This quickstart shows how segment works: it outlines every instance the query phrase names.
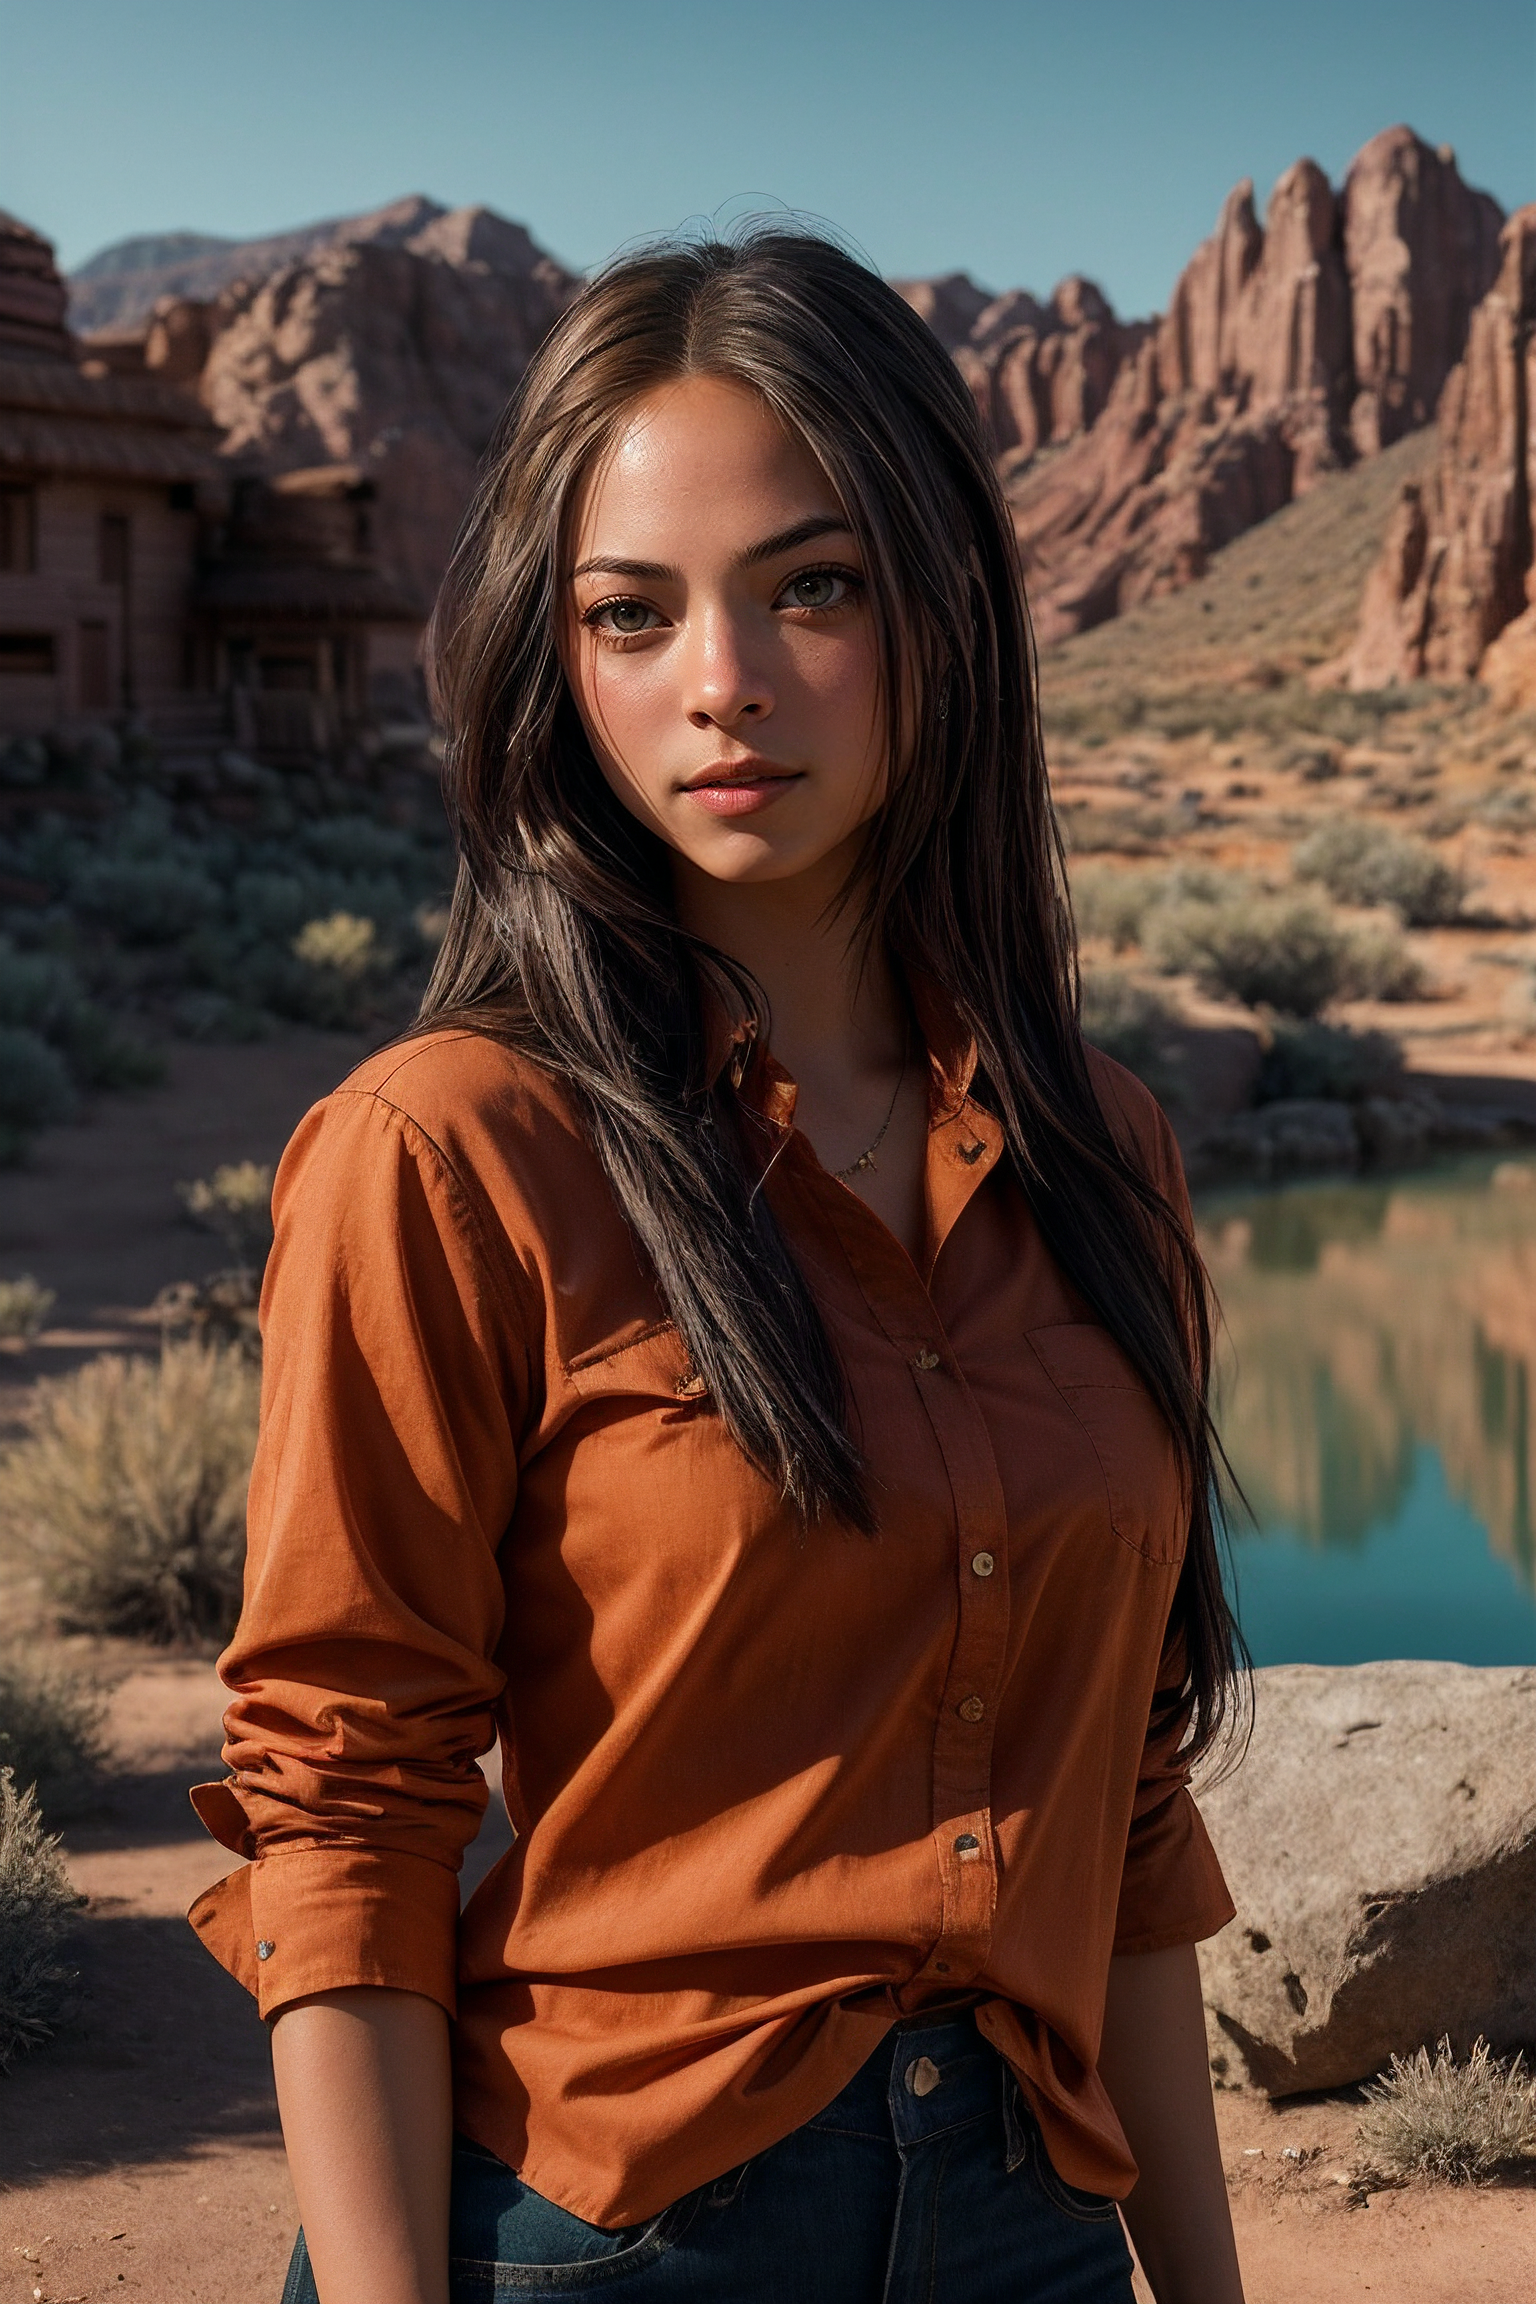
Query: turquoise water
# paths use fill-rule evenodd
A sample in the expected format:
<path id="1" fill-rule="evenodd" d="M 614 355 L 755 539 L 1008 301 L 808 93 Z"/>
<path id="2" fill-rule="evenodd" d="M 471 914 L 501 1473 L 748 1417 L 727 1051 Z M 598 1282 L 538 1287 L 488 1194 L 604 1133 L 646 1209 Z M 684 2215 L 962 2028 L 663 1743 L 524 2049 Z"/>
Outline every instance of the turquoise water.
<path id="1" fill-rule="evenodd" d="M 1225 1319 L 1218 1388 L 1218 1423 L 1258 1524 L 1235 1529 L 1232 1551 L 1238 1612 L 1256 1663 L 1353 1663 L 1393 1657 L 1435 1657 L 1479 1665 L 1536 1663 L 1536 1216 L 1536 1162 L 1482 1160 L 1397 1179 L 1314 1183 L 1208 1197 L 1198 1212 Z"/>
<path id="2" fill-rule="evenodd" d="M 1280 1525 L 1239 1537 L 1233 1549 L 1239 1615 L 1256 1664 L 1291 1662 L 1346 1664 L 1389 1658 L 1435 1657 L 1475 1665 L 1536 1664 L 1536 1598 L 1510 1563 L 1493 1556 L 1484 1524 L 1448 1490 L 1438 1453 L 1427 1446 L 1417 1452 L 1411 1483 L 1395 1514 L 1375 1525 L 1358 1545 L 1319 1547 Z"/>

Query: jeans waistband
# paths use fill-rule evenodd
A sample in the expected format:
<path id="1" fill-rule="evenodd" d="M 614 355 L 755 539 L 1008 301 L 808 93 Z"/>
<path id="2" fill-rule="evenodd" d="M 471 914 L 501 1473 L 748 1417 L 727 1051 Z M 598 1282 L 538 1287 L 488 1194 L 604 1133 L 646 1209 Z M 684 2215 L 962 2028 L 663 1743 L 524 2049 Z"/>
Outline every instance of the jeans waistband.
<path id="1" fill-rule="evenodd" d="M 840 2095 L 808 2126 L 879 2137 L 906 2148 L 984 2117 L 1002 2118 L 1006 2075 L 1004 2063 L 977 2030 L 970 2011 L 905 2021 L 893 2027 Z"/>

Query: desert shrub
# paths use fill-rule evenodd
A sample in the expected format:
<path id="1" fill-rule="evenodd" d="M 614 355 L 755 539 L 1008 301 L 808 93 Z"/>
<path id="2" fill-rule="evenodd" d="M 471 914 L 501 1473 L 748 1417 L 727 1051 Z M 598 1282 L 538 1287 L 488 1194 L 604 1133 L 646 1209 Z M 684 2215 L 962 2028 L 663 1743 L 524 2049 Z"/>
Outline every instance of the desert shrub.
<path id="1" fill-rule="evenodd" d="M 1208 990 L 1299 1017 L 1312 1017 L 1347 986 L 1352 938 L 1325 906 L 1306 896 L 1229 897 L 1213 902 L 1190 898 L 1160 907 L 1147 920 L 1147 947 L 1156 964 L 1167 973 L 1190 972 Z"/>
<path id="2" fill-rule="evenodd" d="M 7 2070 L 17 2054 L 36 2046 L 48 2037 L 56 2022 L 70 1978 L 58 1957 L 71 1915 L 81 1900 L 69 1885 L 56 1839 L 46 1833 L 32 1790 L 17 1790 L 9 1770 L 0 1770 L 0 2073 Z"/>
<path id="3" fill-rule="evenodd" d="M 162 945 L 172 943 L 220 911 L 220 888 L 204 869 L 177 860 L 128 857 L 92 860 L 75 875 L 69 894 L 75 907 L 129 944 Z"/>
<path id="4" fill-rule="evenodd" d="M 112 1090 L 157 1085 L 165 1076 L 165 1060 L 158 1050 L 135 1037 L 120 1031 L 105 1012 L 92 1001 L 80 1001 L 63 1021 L 55 1039 L 75 1079 L 83 1086 Z"/>
<path id="5" fill-rule="evenodd" d="M 218 1166 L 212 1176 L 178 1186 L 178 1193 L 192 1221 L 221 1238 L 236 1265 L 257 1271 L 264 1265 L 273 1237 L 271 1202 L 273 1171 L 271 1166 L 248 1161 Z"/>
<path id="6" fill-rule="evenodd" d="M 119 1032 L 104 1011 L 86 997 L 77 972 L 69 962 L 53 954 L 20 952 L 7 940 L 0 937 L 0 1027 L 27 1029 L 60 1050 L 74 1079 L 83 1086 L 122 1087 L 151 1084 L 163 1075 L 163 1064 L 155 1051 Z"/>
<path id="7" fill-rule="evenodd" d="M 1071 891 L 1078 930 L 1083 937 L 1103 937 L 1118 951 L 1139 943 L 1147 914 L 1160 897 L 1166 875 L 1159 871 L 1133 870 L 1119 871 L 1107 866 L 1082 865 L 1072 874 Z"/>
<path id="8" fill-rule="evenodd" d="M 381 945 L 375 920 L 365 915 L 340 911 L 308 922 L 293 939 L 291 950 L 296 968 L 271 983 L 267 997 L 279 1012 L 327 1029 L 354 1028 L 368 1013 L 370 998 L 393 958 Z"/>
<path id="9" fill-rule="evenodd" d="M 292 940 L 295 956 L 313 968 L 331 971 L 341 978 L 357 980 L 376 969 L 380 962 L 376 925 L 373 919 L 339 911 L 326 918 L 311 919 Z"/>
<path id="10" fill-rule="evenodd" d="M 1324 1099 L 1351 1102 L 1388 1090 L 1398 1082 L 1402 1067 L 1402 1049 L 1390 1034 L 1372 1031 L 1359 1032 L 1314 1020 L 1302 1022 L 1279 1020 L 1258 1074 L 1254 1101 L 1261 1104 L 1288 1099 Z"/>
<path id="11" fill-rule="evenodd" d="M 62 1820 L 88 1806 L 102 1759 L 102 1696 L 76 1676 L 38 1666 L 19 1652 L 0 1651 L 0 1767 L 10 1771 L 18 1788 L 33 1787 L 42 1812 L 52 1821 Z"/>
<path id="12" fill-rule="evenodd" d="M 238 1611 L 244 1551 L 246 1489 L 256 1430 L 259 1377 L 239 1350 L 193 1342 L 167 1344 L 158 1362 L 106 1355 L 40 1387 L 30 1431 L 0 1459 L 0 1542 L 34 1569 L 64 1628 L 177 1642 L 227 1635 Z"/>
<path id="13" fill-rule="evenodd" d="M 1183 1082 L 1174 1039 L 1178 1019 L 1166 999 L 1151 987 L 1139 983 L 1117 968 L 1086 970 L 1082 983 L 1082 1028 L 1088 1041 L 1131 1071 L 1162 1099 L 1176 1102 Z"/>
<path id="14" fill-rule="evenodd" d="M 421 848 L 410 833 L 391 826 L 382 825 L 369 818 L 353 815 L 314 822 L 304 828 L 296 844 L 303 856 L 329 870 L 352 875 L 410 873 L 420 871 Z"/>
<path id="15" fill-rule="evenodd" d="M 24 1345 L 29 1344 L 41 1330 L 56 1299 L 54 1292 L 45 1288 L 30 1274 L 11 1280 L 0 1279 L 0 1341 Z"/>
<path id="16" fill-rule="evenodd" d="M 1392 926 L 1368 926 L 1355 929 L 1351 934 L 1344 992 L 1349 996 L 1390 1001 L 1415 1000 L 1426 992 L 1424 968 L 1398 929 Z"/>
<path id="17" fill-rule="evenodd" d="M 1392 905 L 1410 925 L 1431 925 L 1456 919 L 1468 889 L 1465 877 L 1424 842 L 1361 819 L 1341 815 L 1322 825 L 1294 850 L 1293 865 L 1297 878 L 1318 882 L 1339 902 L 1364 906 Z"/>
<path id="18" fill-rule="evenodd" d="M 27 1028 L 0 1026 L 0 1165 L 17 1160 L 30 1133 L 70 1117 L 75 1109 L 75 1097 L 69 1072 L 62 1056 L 37 1033 Z"/>
<path id="19" fill-rule="evenodd" d="M 1505 2063 L 1493 2058 L 1486 2041 L 1479 2037 L 1466 2063 L 1457 2065 L 1448 2038 L 1442 2039 L 1432 2059 L 1426 2047 L 1408 2060 L 1393 2056 L 1387 2074 L 1364 2090 L 1367 2107 L 1358 2132 L 1371 2169 L 1396 2177 L 1421 2176 L 1454 2184 L 1486 2179 L 1536 2147 L 1536 2082 L 1527 2077 L 1521 2056 Z"/>
<path id="20" fill-rule="evenodd" d="M 47 1039 L 57 1036 L 84 995 L 75 970 L 65 961 L 49 954 L 19 952 L 8 939 L 0 939 L 0 1026 L 28 1029 Z"/>

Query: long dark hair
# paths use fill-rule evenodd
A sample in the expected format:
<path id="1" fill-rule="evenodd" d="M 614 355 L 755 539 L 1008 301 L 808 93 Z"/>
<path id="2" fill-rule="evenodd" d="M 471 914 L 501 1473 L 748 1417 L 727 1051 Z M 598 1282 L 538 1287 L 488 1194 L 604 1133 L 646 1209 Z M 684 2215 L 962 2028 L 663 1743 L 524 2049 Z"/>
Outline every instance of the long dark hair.
<path id="1" fill-rule="evenodd" d="M 841 1372 L 810 1291 L 749 1172 L 733 1088 L 706 1075 L 703 987 L 740 1014 L 761 1013 L 760 991 L 727 957 L 689 937 L 675 917 L 666 849 L 618 804 L 597 768 L 562 671 L 559 643 L 571 512 L 580 482 L 638 398 L 681 375 L 704 372 L 748 386 L 808 447 L 827 474 L 862 548 L 878 625 L 891 756 L 907 764 L 873 823 L 848 894 L 853 928 L 946 988 L 979 1047 L 977 1091 L 1001 1119 L 1012 1160 L 1050 1251 L 1140 1373 L 1173 1432 L 1190 1503 L 1189 1545 L 1174 1605 L 1193 1745 L 1212 1741 L 1234 1682 L 1234 1629 L 1223 1591 L 1215 1532 L 1217 1451 L 1207 1408 L 1212 1326 L 1205 1273 L 1189 1231 L 1109 1124 L 1092 1085 L 1080 1029 L 1075 941 L 1041 740 L 1033 647 L 1012 532 L 969 391 L 936 339 L 893 290 L 827 238 L 760 225 L 730 243 L 670 244 L 615 262 L 568 308 L 532 362 L 489 460 L 434 615 L 428 658 L 446 742 L 445 785 L 461 858 L 449 927 L 418 1024 L 467 1021 L 507 1038 L 566 1082 L 618 1201 L 727 1430 L 808 1521 L 828 1512 L 867 1531 L 875 1517 L 845 1415 Z"/>

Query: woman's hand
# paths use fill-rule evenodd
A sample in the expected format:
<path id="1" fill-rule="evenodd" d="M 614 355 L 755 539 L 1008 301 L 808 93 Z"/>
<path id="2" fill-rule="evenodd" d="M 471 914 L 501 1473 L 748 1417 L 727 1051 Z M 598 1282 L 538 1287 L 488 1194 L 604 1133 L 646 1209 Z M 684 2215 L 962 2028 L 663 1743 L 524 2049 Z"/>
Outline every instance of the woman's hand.
<path id="1" fill-rule="evenodd" d="M 441 2006 L 417 1994 L 380 1988 L 353 1988 L 314 1995 L 284 2008 L 272 2027 L 273 2064 L 286 2147 L 321 2304 L 447 2304 L 449 2187 L 452 2129 L 448 2020 Z"/>
<path id="2" fill-rule="evenodd" d="M 1124 2206 L 1125 2220 L 1158 2304 L 1243 2304 L 1243 2292 L 1215 2123 L 1199 1972 L 1194 1945 L 1112 1959 L 1099 2069 L 1140 2170 L 1138 2183 Z"/>

